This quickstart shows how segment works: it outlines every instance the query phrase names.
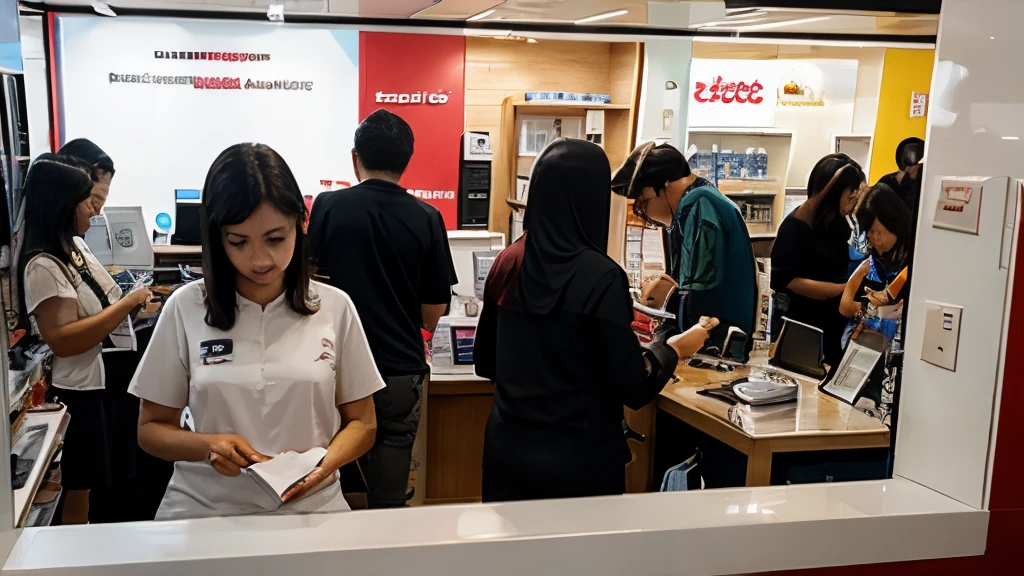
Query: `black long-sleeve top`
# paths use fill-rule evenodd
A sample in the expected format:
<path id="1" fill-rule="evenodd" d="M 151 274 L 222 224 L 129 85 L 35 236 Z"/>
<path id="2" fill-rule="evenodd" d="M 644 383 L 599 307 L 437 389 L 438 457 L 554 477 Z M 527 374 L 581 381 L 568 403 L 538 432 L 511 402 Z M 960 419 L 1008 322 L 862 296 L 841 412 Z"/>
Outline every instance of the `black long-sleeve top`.
<path id="1" fill-rule="evenodd" d="M 548 315 L 529 314 L 525 311 L 516 286 L 516 276 L 522 263 L 524 242 L 520 240 L 501 253 L 493 265 L 486 282 L 484 304 L 477 331 L 474 356 L 477 374 L 496 382 L 495 410 L 504 422 L 524 426 L 587 431 L 597 440 L 622 439 L 623 405 L 637 409 L 652 401 L 661 391 L 674 372 L 679 357 L 670 347 L 660 344 L 648 349 L 641 346 L 630 326 L 633 316 L 626 275 L 621 269 L 610 270 L 591 286 L 573 285 L 558 310 Z"/>

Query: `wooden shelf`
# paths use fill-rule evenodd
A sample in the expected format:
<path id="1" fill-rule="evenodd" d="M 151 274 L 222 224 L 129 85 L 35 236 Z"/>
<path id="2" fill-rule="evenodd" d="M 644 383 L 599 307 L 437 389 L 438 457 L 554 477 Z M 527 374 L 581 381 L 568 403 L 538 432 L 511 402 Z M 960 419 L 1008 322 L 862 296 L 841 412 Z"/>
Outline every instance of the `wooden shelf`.
<path id="1" fill-rule="evenodd" d="M 514 100 L 513 105 L 517 107 L 528 108 L 566 108 L 588 110 L 631 110 L 630 104 L 608 104 L 596 103 L 557 101 L 525 101 Z"/>
<path id="2" fill-rule="evenodd" d="M 717 134 L 726 135 L 746 135 L 776 137 L 787 137 L 792 138 L 793 134 L 792 131 L 769 128 L 738 128 L 725 127 L 721 128 L 697 128 L 688 130 L 688 134 L 708 134 L 713 135 Z"/>
<path id="3" fill-rule="evenodd" d="M 527 204 L 517 199 L 510 198 L 506 198 L 507 204 L 515 210 L 522 210 L 526 208 Z"/>
<path id="4" fill-rule="evenodd" d="M 723 195 L 730 198 L 734 197 L 743 198 L 773 198 L 778 195 L 774 193 L 764 192 L 724 192 Z"/>

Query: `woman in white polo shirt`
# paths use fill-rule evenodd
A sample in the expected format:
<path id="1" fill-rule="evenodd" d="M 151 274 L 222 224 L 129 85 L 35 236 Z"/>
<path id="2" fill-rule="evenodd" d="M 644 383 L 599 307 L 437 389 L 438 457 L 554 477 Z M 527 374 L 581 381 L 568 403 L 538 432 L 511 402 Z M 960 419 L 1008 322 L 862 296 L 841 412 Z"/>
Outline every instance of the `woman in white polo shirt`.
<path id="1" fill-rule="evenodd" d="M 94 183 L 75 159 L 48 154 L 39 158 L 29 170 L 25 187 L 26 202 L 24 228 L 25 235 L 20 258 L 26 313 L 31 314 L 38 332 L 54 354 L 50 394 L 66 405 L 71 418 L 65 438 L 62 461 L 63 485 L 68 491 L 62 515 L 64 524 L 82 524 L 88 522 L 90 490 L 108 484 L 111 457 L 102 400 L 105 383 L 101 351 L 104 340 L 135 308 L 144 304 L 150 295 L 149 289 L 136 290 L 123 299 L 121 290 L 89 250 L 80 236 L 88 230 L 90 217 L 96 213 L 91 197 Z"/>
<path id="2" fill-rule="evenodd" d="M 224 151 L 213 163 L 204 185 L 201 211 L 204 280 L 181 287 L 166 302 L 147 351 L 128 390 L 142 399 L 138 436 L 141 447 L 154 456 L 175 462 L 175 470 L 156 519 L 172 519 L 271 513 L 305 513 L 349 510 L 336 479 L 338 468 L 357 459 L 373 445 L 376 426 L 372 394 L 383 387 L 354 306 L 346 294 L 326 285 L 310 282 L 303 226 L 306 210 L 298 184 L 284 160 L 270 148 L 260 144 L 239 144 Z M 242 469 L 288 451 L 305 452 L 320 446 L 328 452 L 316 469 L 284 496 L 284 506 L 268 497 Z M 195 431 L 183 430 L 178 424 L 185 406 L 193 415 Z"/>

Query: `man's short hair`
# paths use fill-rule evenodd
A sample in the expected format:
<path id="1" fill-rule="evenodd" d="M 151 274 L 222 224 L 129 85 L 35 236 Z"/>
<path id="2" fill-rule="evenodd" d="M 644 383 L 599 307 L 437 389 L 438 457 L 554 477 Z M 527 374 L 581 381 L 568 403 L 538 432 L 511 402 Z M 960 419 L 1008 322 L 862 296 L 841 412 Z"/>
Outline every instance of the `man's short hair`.
<path id="1" fill-rule="evenodd" d="M 370 171 L 389 173 L 400 177 L 407 168 L 414 151 L 414 138 L 412 129 L 400 116 L 382 109 L 374 112 L 365 118 L 355 131 L 354 149 L 362 166 Z"/>

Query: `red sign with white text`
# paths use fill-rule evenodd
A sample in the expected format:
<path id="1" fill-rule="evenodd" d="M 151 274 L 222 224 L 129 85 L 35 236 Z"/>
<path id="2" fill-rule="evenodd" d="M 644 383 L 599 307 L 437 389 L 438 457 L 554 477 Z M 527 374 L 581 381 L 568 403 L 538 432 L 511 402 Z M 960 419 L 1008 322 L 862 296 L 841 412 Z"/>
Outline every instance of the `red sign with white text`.
<path id="1" fill-rule="evenodd" d="M 359 49 L 360 90 L 359 119 L 379 109 L 386 109 L 402 117 L 412 128 L 415 139 L 414 155 L 400 183 L 413 194 L 439 209 L 449 230 L 457 229 L 457 196 L 462 135 L 464 128 L 464 91 L 465 37 L 457 36 L 361 32 Z"/>

